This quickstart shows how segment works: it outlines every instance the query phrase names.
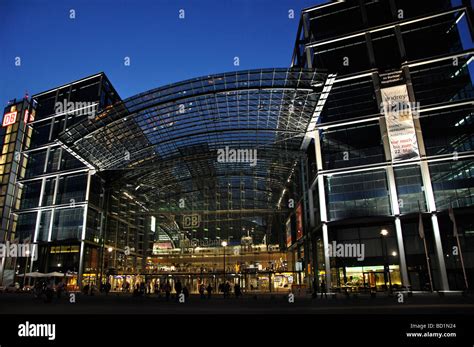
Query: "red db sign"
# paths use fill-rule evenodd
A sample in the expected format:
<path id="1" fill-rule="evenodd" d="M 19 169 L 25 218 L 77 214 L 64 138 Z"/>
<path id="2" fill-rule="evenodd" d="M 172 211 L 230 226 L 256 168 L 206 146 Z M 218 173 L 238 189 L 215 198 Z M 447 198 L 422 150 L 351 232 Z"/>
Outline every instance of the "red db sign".
<path id="1" fill-rule="evenodd" d="M 2 126 L 5 127 L 14 124 L 16 121 L 17 116 L 17 112 L 16 111 L 14 112 L 6 113 L 3 118 L 3 121 Z"/>

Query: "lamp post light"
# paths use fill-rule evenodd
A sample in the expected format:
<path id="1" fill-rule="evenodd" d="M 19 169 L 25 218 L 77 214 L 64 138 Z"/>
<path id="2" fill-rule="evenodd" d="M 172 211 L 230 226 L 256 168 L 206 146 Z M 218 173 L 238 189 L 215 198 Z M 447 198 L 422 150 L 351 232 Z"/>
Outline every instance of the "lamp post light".
<path id="1" fill-rule="evenodd" d="M 105 251 L 105 241 L 106 240 L 102 239 L 102 243 L 103 247 L 101 249 L 101 259 L 102 257 L 101 263 L 100 274 L 99 283 L 102 284 L 102 280 L 105 272 L 105 275 L 108 282 L 108 275 L 109 271 L 104 269 L 105 265 L 105 261 L 106 257 L 107 257 L 107 264 L 110 269 L 110 258 L 112 254 L 113 250 L 113 247 L 111 246 L 108 247 L 107 250 L 108 255 L 106 256 Z"/>
<path id="2" fill-rule="evenodd" d="M 222 246 L 224 250 L 223 261 L 223 267 L 224 279 L 224 283 L 225 285 L 226 277 L 226 251 L 227 241 L 223 240 L 225 241 L 222 241 L 221 246 Z"/>
<path id="3" fill-rule="evenodd" d="M 389 287 L 390 293 L 392 290 L 391 276 L 390 274 L 389 263 L 386 250 L 386 241 L 385 237 L 387 237 L 389 233 L 387 229 L 383 229 L 380 231 L 382 247 L 382 252 L 384 260 L 384 278 L 385 286 L 387 283 L 387 279 L 389 283 Z"/>

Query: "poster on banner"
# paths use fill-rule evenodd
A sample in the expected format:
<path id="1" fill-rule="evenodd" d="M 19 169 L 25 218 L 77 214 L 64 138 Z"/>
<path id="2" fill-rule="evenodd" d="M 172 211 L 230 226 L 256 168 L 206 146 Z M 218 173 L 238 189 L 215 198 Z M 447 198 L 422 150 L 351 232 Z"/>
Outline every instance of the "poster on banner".
<path id="1" fill-rule="evenodd" d="M 381 89 L 383 105 L 383 110 L 386 119 L 388 136 L 392 158 L 392 161 L 396 161 L 419 158 L 419 150 L 416 136 L 416 132 L 413 120 L 413 115 L 406 85 L 404 84 Z"/>
<path id="2" fill-rule="evenodd" d="M 292 233 L 291 218 L 288 218 L 285 224 L 286 234 L 286 243 L 287 247 L 290 247 L 292 244 Z"/>
<path id="3" fill-rule="evenodd" d="M 173 249 L 173 244 L 169 241 L 164 241 L 160 242 L 157 242 L 153 243 L 152 253 L 153 255 L 157 255 L 170 250 Z"/>
<path id="4" fill-rule="evenodd" d="M 303 236 L 303 218 L 302 205 L 301 203 L 297 206 L 296 213 L 296 240 L 298 240 L 302 238 Z"/>

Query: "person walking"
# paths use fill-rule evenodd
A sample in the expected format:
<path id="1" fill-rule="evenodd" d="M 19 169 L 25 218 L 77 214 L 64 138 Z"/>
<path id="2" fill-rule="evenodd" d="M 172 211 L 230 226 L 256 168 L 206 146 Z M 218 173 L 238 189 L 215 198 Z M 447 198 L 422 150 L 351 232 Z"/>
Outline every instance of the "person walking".
<path id="1" fill-rule="evenodd" d="M 213 288 L 210 283 L 209 283 L 207 287 L 208 300 L 209 299 L 211 298 L 211 293 L 212 295 Z"/>
<path id="2" fill-rule="evenodd" d="M 169 281 L 167 281 L 165 285 L 165 288 L 166 300 L 169 301 L 171 292 L 171 286 Z"/>
<path id="3" fill-rule="evenodd" d="M 36 281 L 34 284 L 34 288 L 33 290 L 34 296 L 36 299 L 41 298 L 41 297 L 43 293 L 42 283 L 40 281 Z"/>
<path id="4" fill-rule="evenodd" d="M 323 280 L 322 279 L 321 286 L 321 298 L 323 298 L 323 294 L 326 299 L 327 297 L 327 293 L 326 282 Z"/>
<path id="5" fill-rule="evenodd" d="M 312 283 L 313 288 L 312 289 L 312 299 L 317 298 L 317 279 L 318 278 L 314 277 Z"/>
<path id="6" fill-rule="evenodd" d="M 225 297 L 226 299 L 229 294 L 230 290 L 230 286 L 229 282 L 226 282 L 223 286 L 224 299 Z"/>
<path id="7" fill-rule="evenodd" d="M 241 290 L 240 285 L 238 282 L 236 285 L 235 283 L 234 289 L 234 293 L 236 298 L 239 298 L 242 294 Z"/>
<path id="8" fill-rule="evenodd" d="M 183 287 L 183 291 L 182 289 L 185 299 L 187 300 L 189 297 L 189 291 L 187 286 L 186 285 Z"/>
<path id="9" fill-rule="evenodd" d="M 204 283 L 201 283 L 200 287 L 199 285 L 199 290 L 200 298 L 203 299 L 205 298 L 205 289 L 206 291 Z"/>
<path id="10" fill-rule="evenodd" d="M 64 289 L 64 282 L 61 280 L 57 286 L 56 289 L 57 298 L 60 299 L 62 295 L 62 293 Z"/>
<path id="11" fill-rule="evenodd" d="M 54 292 L 53 286 L 55 285 L 52 279 L 48 281 L 46 289 L 46 298 L 45 302 L 47 303 L 51 303 L 53 298 Z"/>
<path id="12" fill-rule="evenodd" d="M 182 287 L 183 288 L 180 280 L 178 279 L 175 284 L 176 298 L 176 300 L 179 300 L 179 295 L 180 295 L 182 291 Z"/>

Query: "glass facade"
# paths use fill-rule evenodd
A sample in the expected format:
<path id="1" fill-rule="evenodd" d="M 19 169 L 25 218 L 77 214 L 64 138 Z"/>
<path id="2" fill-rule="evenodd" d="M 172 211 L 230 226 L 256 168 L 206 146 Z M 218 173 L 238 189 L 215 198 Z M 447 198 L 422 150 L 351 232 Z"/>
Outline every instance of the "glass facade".
<path id="1" fill-rule="evenodd" d="M 102 218 L 105 218 L 103 210 L 104 201 L 103 182 L 82 160 L 65 150 L 58 142 L 58 135 L 78 123 L 94 117 L 96 113 L 121 100 L 111 86 L 104 74 L 99 74 L 33 96 L 31 102 L 34 106 L 34 115 L 28 123 L 18 122 L 7 129 L 3 128 L 5 141 L 14 138 L 7 132 L 23 126 L 28 133 L 27 141 L 23 141 L 17 151 L 17 155 L 23 166 L 13 192 L 18 203 L 14 211 L 14 222 L 9 229 L 10 234 L 19 236 L 20 241 L 25 240 L 38 244 L 40 258 L 36 261 L 21 263 L 17 273 L 36 271 L 45 272 L 57 271 L 73 273 L 70 284 L 79 284 L 85 279 L 97 281 L 101 266 L 97 265 L 99 250 L 103 242 Z M 66 253 L 72 257 L 65 257 Z"/>
<path id="2" fill-rule="evenodd" d="M 22 264 L 18 271 L 71 272 L 70 285 L 98 285 L 111 278 L 118 288 L 134 276 L 157 275 L 162 271 L 201 272 L 198 283 L 190 276 L 187 281 L 197 286 L 205 271 L 226 271 L 242 278 L 247 287 L 283 289 L 292 283 L 308 287 L 325 283 L 333 291 L 377 291 L 403 288 L 422 289 L 463 289 L 459 259 L 448 251 L 458 240 L 453 234 L 453 221 L 458 228 L 459 240 L 467 260 L 473 257 L 472 223 L 468 217 L 474 212 L 473 169 L 473 119 L 472 52 L 460 41 L 460 29 L 467 26 L 467 7 L 452 7 L 449 1 L 435 0 L 424 6 L 409 0 L 357 1 L 349 0 L 303 10 L 291 68 L 239 71 L 192 79 L 161 87 L 121 100 L 103 72 L 39 94 L 9 107 L 4 112 L 19 111 L 21 120 L 1 128 L 0 191 L 1 221 L 5 239 L 29 240 L 39 246 L 40 260 Z M 395 150 L 391 114 L 382 107 L 389 87 L 403 87 L 410 110 L 402 115 L 414 132 L 400 144 L 414 143 L 413 156 L 400 158 L 400 149 Z M 216 154 L 227 148 L 258 152 L 258 166 L 237 160 L 220 162 Z M 178 245 L 183 242 L 220 242 L 224 239 L 229 245 L 202 250 Z M 207 258 L 225 256 L 226 247 L 233 251 L 231 266 Z M 473 278 L 474 265 L 467 261 L 468 278 Z M 284 254 L 269 248 L 276 244 L 288 252 Z M 429 284 L 428 265 L 434 275 L 434 285 Z M 166 260 L 151 256 L 159 254 L 166 252 Z M 337 250 L 362 254 L 340 255 Z M 22 117 L 27 108 L 33 117 Z M 197 253 L 201 266 L 192 259 Z"/>
<path id="3" fill-rule="evenodd" d="M 391 214 L 390 209 L 387 178 L 384 170 L 349 174 L 342 174 L 324 177 L 326 181 L 325 188 L 327 194 L 328 216 L 330 221 L 335 221 L 341 219 L 362 216 L 378 216 L 376 215 L 386 216 Z"/>
<path id="4" fill-rule="evenodd" d="M 347 1 L 318 6 L 303 11 L 293 58 L 293 66 L 323 69 L 337 75 L 322 110 L 319 114 L 311 148 L 307 151 L 311 173 L 307 193 L 312 202 L 309 208 L 310 229 L 317 242 L 304 245 L 323 249 L 335 241 L 342 244 L 364 245 L 367 258 L 363 261 L 320 253 L 312 257 L 313 278 L 330 283 L 333 290 L 379 290 L 383 287 L 387 288 L 388 274 L 396 275 L 396 285 L 416 289 L 430 289 L 423 243 L 419 235 L 419 215 L 422 214 L 435 290 L 464 289 L 459 258 L 449 253 L 453 245 L 452 222 L 446 218 L 449 209 L 453 208 L 458 228 L 463 229 L 461 220 L 474 212 L 472 147 L 473 83 L 472 69 L 473 53 L 461 40 L 460 31 L 469 32 L 469 9 L 463 6 L 455 7 L 448 1 L 421 2 L 396 0 L 392 1 Z M 415 158 L 398 160 L 391 148 L 389 126 L 382 104 L 386 88 L 406 84 L 419 153 Z M 467 234 L 460 235 L 465 259 L 473 258 L 471 236 L 467 226 Z M 385 246 L 380 241 L 381 231 L 387 232 L 385 239 L 389 252 L 388 269 L 381 253 Z M 472 282 L 474 268 L 469 259 L 466 264 L 467 277 Z"/>
<path id="5" fill-rule="evenodd" d="M 288 190 L 297 202 L 301 196 L 300 181 L 305 179 L 304 166 L 297 165 L 304 153 L 299 152 L 302 137 L 289 136 L 285 133 L 299 133 L 305 130 L 319 98 L 326 75 L 307 69 L 263 69 L 234 72 L 198 78 L 151 90 L 122 101 L 118 97 L 105 76 L 100 74 L 33 96 L 37 116 L 28 126 L 32 140 L 20 148 L 20 157 L 25 159 L 22 176 L 18 181 L 18 205 L 15 211 L 16 232 L 25 239 L 29 237 L 39 248 L 39 259 L 20 266 L 18 273 L 35 271 L 46 272 L 57 271 L 71 273 L 69 286 L 98 285 L 109 279 L 115 287 L 138 280 L 145 274 L 158 276 L 160 271 L 176 268 L 180 271 L 199 271 L 196 264 L 190 265 L 188 258 L 178 255 L 176 251 L 192 257 L 199 247 L 179 246 L 183 241 L 194 243 L 200 241 L 214 245 L 205 251 L 218 257 L 222 254 L 221 240 L 227 240 L 236 254 L 229 255 L 229 265 L 223 269 L 216 260 L 201 258 L 201 271 L 216 271 L 212 280 L 222 282 L 222 271 L 241 276 L 248 290 L 285 290 L 294 283 L 303 281 L 287 273 L 286 257 L 275 244 L 279 242 L 279 234 L 272 231 L 272 214 L 275 209 L 289 210 L 281 201 L 280 195 Z M 232 144 L 248 151 L 258 147 L 258 165 L 249 165 L 240 162 L 224 164 L 215 161 L 216 151 Z M 170 246 L 166 261 L 157 262 L 151 255 L 154 247 L 161 242 Z M 189 227 L 187 220 L 199 213 L 198 224 Z M 312 253 L 301 250 L 297 261 Z M 302 217 L 300 212 L 297 224 L 302 235 Z"/>

